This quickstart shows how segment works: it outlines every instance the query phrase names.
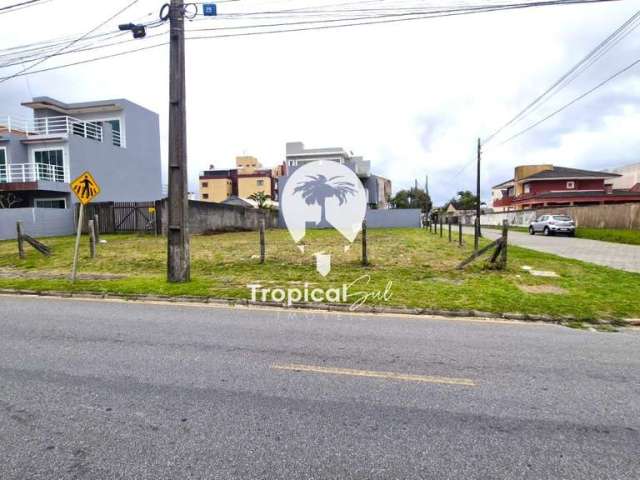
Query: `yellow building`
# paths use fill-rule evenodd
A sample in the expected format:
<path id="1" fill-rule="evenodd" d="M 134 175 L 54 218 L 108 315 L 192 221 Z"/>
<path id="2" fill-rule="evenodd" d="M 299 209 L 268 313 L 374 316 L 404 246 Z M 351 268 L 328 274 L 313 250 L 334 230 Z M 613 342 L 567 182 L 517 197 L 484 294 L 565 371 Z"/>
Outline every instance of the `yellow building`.
<path id="1" fill-rule="evenodd" d="M 215 170 L 212 165 L 209 170 L 202 172 L 199 181 L 200 200 L 214 202 L 222 202 L 230 197 L 235 196 L 246 199 L 255 193 L 262 192 L 270 196 L 272 200 L 277 201 L 277 177 L 283 175 L 285 170 L 284 164 L 271 169 L 265 169 L 254 156 L 237 156 L 236 161 L 236 168 L 227 170 Z"/>

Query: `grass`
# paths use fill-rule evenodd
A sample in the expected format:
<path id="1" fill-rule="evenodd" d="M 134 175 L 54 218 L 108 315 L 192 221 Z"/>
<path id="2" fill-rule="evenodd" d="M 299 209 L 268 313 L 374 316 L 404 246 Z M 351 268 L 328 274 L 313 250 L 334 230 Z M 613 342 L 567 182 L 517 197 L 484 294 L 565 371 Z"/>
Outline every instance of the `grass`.
<path id="1" fill-rule="evenodd" d="M 580 238 L 611 242 L 616 243 L 636 245 L 640 245 L 640 230 L 620 229 L 590 228 L 578 227 L 576 230 L 576 237 Z M 520 226 L 510 226 L 508 230 L 519 232 L 528 233 L 528 228 Z M 489 228 L 502 229 L 499 226 L 483 226 L 483 228 Z"/>
<path id="2" fill-rule="evenodd" d="M 73 237 L 45 239 L 45 243 L 52 247 L 53 255 L 47 258 L 27 246 L 27 258 L 19 260 L 15 241 L 0 242 L 0 287 L 35 290 L 84 291 L 123 294 L 157 294 L 250 299 L 250 292 L 246 285 L 251 283 L 286 288 L 309 282 L 312 287 L 330 288 L 350 283 L 364 273 L 372 277 L 363 290 L 383 290 L 390 280 L 392 297 L 386 305 L 455 310 L 476 310 L 500 313 L 546 314 L 554 317 L 573 316 L 580 320 L 640 318 L 640 275 L 611 269 L 510 246 L 508 270 L 502 271 L 490 270 L 483 259 L 460 271 L 454 267 L 471 252 L 471 238 L 463 248 L 419 229 L 371 229 L 369 233 L 369 257 L 372 265 L 364 269 L 360 264 L 359 237 L 348 252 L 344 252 L 345 242 L 337 232 L 330 230 L 311 230 L 305 238 L 307 253 L 303 254 L 295 247 L 286 230 L 267 231 L 267 263 L 259 265 L 257 232 L 244 232 L 192 237 L 192 281 L 186 284 L 170 284 L 165 281 L 166 240 L 161 237 L 130 235 L 104 236 L 108 243 L 100 246 L 98 259 L 89 259 L 86 236 L 83 240 L 79 273 L 96 275 L 113 274 L 121 278 L 81 280 L 72 285 L 65 277 L 71 269 Z M 312 252 L 332 253 L 332 272 L 325 278 L 316 274 Z M 524 293 L 519 286 L 548 285 L 562 288 L 566 293 Z M 557 272 L 560 278 L 535 277 L 520 269 L 524 265 Z"/>

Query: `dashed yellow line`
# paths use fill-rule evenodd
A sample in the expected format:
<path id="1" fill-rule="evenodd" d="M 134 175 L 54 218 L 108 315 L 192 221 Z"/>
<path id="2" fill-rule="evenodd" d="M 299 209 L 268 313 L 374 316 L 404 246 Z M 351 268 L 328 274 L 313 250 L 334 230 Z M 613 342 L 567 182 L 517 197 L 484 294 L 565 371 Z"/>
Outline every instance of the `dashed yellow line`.
<path id="1" fill-rule="evenodd" d="M 404 381 L 415 382 L 443 384 L 470 386 L 478 386 L 472 379 L 407 374 L 393 372 L 362 370 L 343 368 L 325 367 L 300 364 L 273 364 L 271 368 L 279 370 L 325 374 L 375 378 Z"/>

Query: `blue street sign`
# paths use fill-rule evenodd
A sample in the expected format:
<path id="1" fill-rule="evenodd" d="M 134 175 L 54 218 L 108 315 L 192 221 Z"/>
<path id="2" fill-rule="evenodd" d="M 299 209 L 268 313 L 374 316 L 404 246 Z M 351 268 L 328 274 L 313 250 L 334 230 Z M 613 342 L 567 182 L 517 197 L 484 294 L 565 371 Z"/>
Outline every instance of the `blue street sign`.
<path id="1" fill-rule="evenodd" d="M 210 4 L 203 4 L 203 12 L 204 16 L 217 16 L 217 5 L 212 3 Z"/>

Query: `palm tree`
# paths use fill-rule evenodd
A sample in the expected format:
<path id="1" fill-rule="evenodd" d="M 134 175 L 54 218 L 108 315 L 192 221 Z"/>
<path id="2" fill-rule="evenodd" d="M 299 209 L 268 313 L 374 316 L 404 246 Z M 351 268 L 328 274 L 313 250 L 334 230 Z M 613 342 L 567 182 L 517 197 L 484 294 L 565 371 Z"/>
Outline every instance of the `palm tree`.
<path id="1" fill-rule="evenodd" d="M 335 176 L 328 179 L 322 174 L 307 176 L 307 180 L 299 182 L 293 193 L 294 195 L 300 192 L 307 205 L 318 204 L 321 208 L 321 215 L 320 224 L 326 223 L 326 199 L 333 197 L 338 199 L 340 205 L 343 205 L 347 200 L 347 195 L 355 195 L 357 191 L 353 183 L 345 181 L 338 181 L 343 176 Z"/>
<path id="2" fill-rule="evenodd" d="M 248 197 L 249 199 L 254 201 L 258 204 L 258 208 L 263 209 L 264 209 L 268 208 L 268 204 L 271 199 L 271 196 L 264 193 L 264 192 L 260 191 L 252 194 Z"/>

